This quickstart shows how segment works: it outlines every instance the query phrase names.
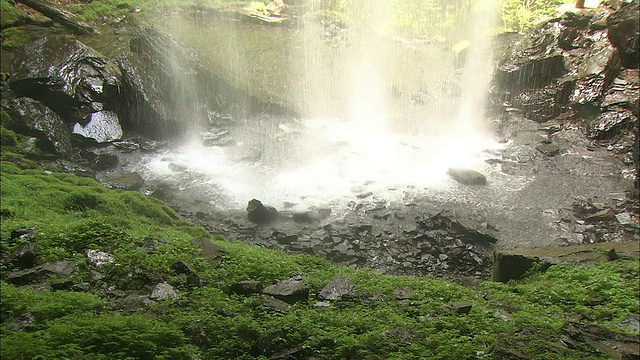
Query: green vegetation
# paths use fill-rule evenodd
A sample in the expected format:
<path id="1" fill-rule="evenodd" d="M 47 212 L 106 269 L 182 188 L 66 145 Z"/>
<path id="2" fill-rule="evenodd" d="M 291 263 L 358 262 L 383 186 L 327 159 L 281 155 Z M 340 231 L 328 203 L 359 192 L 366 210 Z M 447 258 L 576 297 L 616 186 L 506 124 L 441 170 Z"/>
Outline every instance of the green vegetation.
<path id="1" fill-rule="evenodd" d="M 209 235 L 203 228 L 180 219 L 173 210 L 157 200 L 134 192 L 107 190 L 93 180 L 49 171 L 35 162 L 24 158 L 24 138 L 2 127 L 2 217 L 0 246 L 3 254 L 9 254 L 28 241 L 39 246 L 37 264 L 65 260 L 75 264 L 75 272 L 68 278 L 47 280 L 52 286 L 65 280 L 74 289 L 50 290 L 45 286 L 19 286 L 1 281 L 1 357 L 9 359 L 99 359 L 122 358 L 149 359 L 265 359 L 277 353 L 296 350 L 299 354 L 326 359 L 490 359 L 503 348 L 517 349 L 536 359 L 607 359 L 587 346 L 571 349 L 556 345 L 563 336 L 563 326 L 568 320 L 597 325 L 618 332 L 634 332 L 618 324 L 631 314 L 638 314 L 638 261 L 624 260 L 592 266 L 553 265 L 546 273 L 534 274 L 523 280 L 507 284 L 485 282 L 475 289 L 428 277 L 418 278 L 379 275 L 374 272 L 335 267 L 319 257 L 295 256 L 215 239 L 213 242 L 226 251 L 221 266 L 213 268 L 205 262 L 189 241 Z M 285 314 L 266 308 L 260 296 L 246 297 L 227 293 L 231 284 L 244 280 L 256 280 L 265 285 L 300 274 L 314 295 L 332 278 L 341 273 L 357 284 L 358 299 L 331 303 L 331 309 L 314 306 L 315 299 L 293 305 Z M 148 296 L 156 283 L 167 281 L 181 292 L 177 299 L 129 305 L 125 298 Z M 88 249 L 107 251 L 115 260 L 97 271 L 86 263 L 84 252 Z M 182 282 L 173 265 L 180 261 L 190 265 L 202 281 L 202 287 Z M 458 314 L 446 307 L 451 303 L 465 300 L 474 304 L 469 314 Z M 11 231 L 18 228 L 36 228 L 33 238 L 11 239 Z M 413 290 L 409 300 L 395 300 L 393 293 L 398 286 Z M 2 273 L 15 270 L 5 262 Z"/>

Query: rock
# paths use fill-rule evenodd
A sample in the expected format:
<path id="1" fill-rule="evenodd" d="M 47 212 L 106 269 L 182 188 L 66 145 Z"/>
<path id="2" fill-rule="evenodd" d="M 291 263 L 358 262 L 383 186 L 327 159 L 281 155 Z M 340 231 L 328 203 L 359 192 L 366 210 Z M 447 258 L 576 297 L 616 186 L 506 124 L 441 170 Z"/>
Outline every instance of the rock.
<path id="1" fill-rule="evenodd" d="M 12 272 L 7 274 L 5 280 L 7 282 L 16 285 L 25 285 L 30 283 L 43 282 L 51 276 L 68 277 L 75 271 L 75 264 L 68 261 L 58 261 L 56 262 L 48 263 L 31 268 L 22 270 L 17 272 Z"/>
<path id="2" fill-rule="evenodd" d="M 448 305 L 447 308 L 452 311 L 458 314 L 469 314 L 472 308 L 472 303 L 468 301 L 463 301 L 459 302 L 455 302 Z"/>
<path id="3" fill-rule="evenodd" d="M 6 325 L 7 330 L 11 331 L 12 332 L 18 332 L 22 331 L 28 327 L 29 325 L 35 321 L 35 317 L 30 313 L 26 313 L 24 314 L 23 314 L 18 318 L 11 322 Z"/>
<path id="4" fill-rule="evenodd" d="M 607 252 L 607 256 L 608 260 L 613 261 L 618 259 L 619 257 L 615 250 L 616 249 L 612 249 Z"/>
<path id="5" fill-rule="evenodd" d="M 102 269 L 106 265 L 110 263 L 115 262 L 113 256 L 105 252 L 89 249 L 85 254 L 87 258 L 87 262 L 92 266 L 97 269 Z"/>
<path id="6" fill-rule="evenodd" d="M 89 121 L 83 125 L 76 123 L 71 132 L 94 140 L 98 143 L 106 143 L 121 139 L 123 135 L 123 131 L 120 125 L 118 116 L 115 112 L 103 110 L 96 112 L 90 114 Z"/>
<path id="7" fill-rule="evenodd" d="M 123 92 L 129 103 L 123 124 L 149 137 L 159 138 L 176 136 L 195 126 L 201 126 L 210 122 L 219 114 L 226 118 L 231 117 L 249 118 L 251 113 L 261 113 L 266 109 L 274 109 L 275 113 L 281 108 L 275 104 L 267 104 L 231 86 L 213 73 L 200 61 L 200 56 L 190 47 L 153 27 L 143 26 L 137 30 L 130 42 L 131 51 L 122 55 L 117 62 L 123 74 Z"/>
<path id="8" fill-rule="evenodd" d="M 639 58 L 640 54 L 639 50 L 640 42 L 638 27 L 638 22 L 639 4 L 637 0 L 630 3 L 626 3 L 617 11 L 612 14 L 608 17 L 608 35 L 609 41 L 617 48 L 623 66 L 627 68 L 637 69 L 639 65 Z"/>
<path id="9" fill-rule="evenodd" d="M 281 281 L 264 289 L 262 293 L 272 296 L 289 304 L 293 304 L 300 302 L 308 301 L 309 289 L 302 280 L 292 279 Z"/>
<path id="10" fill-rule="evenodd" d="M 284 314 L 290 311 L 291 306 L 290 304 L 286 302 L 270 296 L 262 298 L 262 304 L 266 307 L 280 313 Z"/>
<path id="11" fill-rule="evenodd" d="M 182 261 L 177 261 L 172 267 L 178 276 L 178 278 L 183 285 L 194 286 L 202 286 L 203 282 L 200 277 L 195 270 L 191 265 Z"/>
<path id="12" fill-rule="evenodd" d="M 178 296 L 178 291 L 172 286 L 165 282 L 156 285 L 156 286 L 150 296 L 150 299 L 155 300 L 175 300 Z"/>
<path id="13" fill-rule="evenodd" d="M 8 257 L 8 262 L 14 266 L 19 269 L 24 269 L 34 267 L 36 259 L 39 253 L 39 249 L 37 244 L 33 242 L 29 242 L 20 246 L 19 248 Z"/>
<path id="14" fill-rule="evenodd" d="M 36 137 L 38 140 L 38 145 L 42 150 L 60 155 L 65 158 L 71 158 L 73 154 L 73 150 L 71 142 L 71 133 L 64 122 L 61 117 L 48 107 L 36 100 L 26 97 L 21 97 L 13 100 L 9 103 L 7 110 L 13 121 L 8 127 L 14 131 L 23 134 Z"/>
<path id="15" fill-rule="evenodd" d="M 11 231 L 10 238 L 10 240 L 31 238 L 36 233 L 36 229 L 34 228 L 18 228 L 20 229 L 15 229 Z"/>
<path id="16" fill-rule="evenodd" d="M 249 201 L 247 208 L 249 222 L 250 221 L 257 224 L 266 224 L 274 221 L 278 219 L 279 215 L 277 210 L 273 206 L 263 205 L 259 200 L 253 199 Z"/>
<path id="17" fill-rule="evenodd" d="M 607 255 L 601 251 L 603 248 L 609 252 L 612 248 L 620 256 L 631 257 L 636 259 L 640 257 L 640 249 L 638 249 L 637 243 L 629 242 L 610 242 L 606 243 L 574 245 L 570 246 L 509 249 L 496 250 L 494 254 L 494 261 L 492 277 L 493 281 L 507 282 L 512 279 L 517 279 L 535 266 L 535 270 L 544 271 L 554 264 L 561 263 L 578 263 L 582 264 L 604 262 L 609 261 Z"/>
<path id="18" fill-rule="evenodd" d="M 534 88 L 524 89 L 511 98 L 512 105 L 521 111 L 529 119 L 541 123 L 556 117 L 564 111 L 566 106 L 569 102 L 570 96 L 575 87 L 575 83 L 571 81 L 566 81 L 562 82 L 553 82 L 541 88 Z"/>
<path id="19" fill-rule="evenodd" d="M 106 187 L 111 189 L 132 190 L 136 191 L 142 188 L 144 184 L 144 180 L 141 175 L 135 172 L 114 172 L 102 175 L 98 180 Z"/>
<path id="20" fill-rule="evenodd" d="M 395 289 L 394 290 L 392 296 L 397 300 L 409 300 L 413 292 L 413 290 L 409 288 L 403 287 L 399 287 Z"/>
<path id="21" fill-rule="evenodd" d="M 235 294 L 240 295 L 246 296 L 260 293 L 264 289 L 261 283 L 257 281 L 241 281 L 236 283 L 235 283 L 230 286 L 230 292 Z"/>
<path id="22" fill-rule="evenodd" d="M 612 220 L 615 216 L 614 212 L 611 209 L 607 208 L 602 210 L 601 210 L 589 215 L 584 218 L 587 222 L 592 222 L 607 221 Z"/>
<path id="23" fill-rule="evenodd" d="M 224 251 L 218 247 L 218 246 L 211 242 L 211 240 L 206 238 L 200 238 L 191 240 L 191 244 L 195 247 L 201 249 L 201 256 L 212 268 L 216 268 L 222 263 Z"/>
<path id="24" fill-rule="evenodd" d="M 355 284 L 349 279 L 341 275 L 338 275 L 331 280 L 318 294 L 318 299 L 323 300 L 341 300 L 345 296 L 354 297 Z"/>
<path id="25" fill-rule="evenodd" d="M 600 326 L 569 321 L 564 324 L 562 330 L 566 335 L 569 341 L 562 343 L 579 344 L 592 348 L 595 352 L 603 354 L 612 359 L 636 359 L 640 358 L 640 341 L 637 335 L 632 335 L 616 332 Z"/>
<path id="26" fill-rule="evenodd" d="M 556 144 L 552 142 L 543 142 L 536 145 L 536 149 L 545 155 L 551 157 L 558 155 L 560 152 L 560 147 Z"/>
<path id="27" fill-rule="evenodd" d="M 93 112 L 104 110 L 113 110 L 118 102 L 121 74 L 117 67 L 109 60 L 96 51 L 77 41 L 64 36 L 48 36 L 28 44 L 13 60 L 13 71 L 10 78 L 11 88 L 20 96 L 27 96 L 38 100 L 70 122 L 77 122 L 84 123 Z"/>
<path id="28" fill-rule="evenodd" d="M 466 185 L 486 185 L 486 177 L 480 173 L 474 170 L 467 169 L 461 168 L 451 168 L 446 172 L 450 176 L 456 181 Z"/>
<path id="29" fill-rule="evenodd" d="M 629 110 L 621 108 L 615 108 L 615 110 L 603 112 L 591 125 L 588 130 L 588 137 L 597 140 L 602 140 L 614 138 L 622 132 L 630 130 L 638 126 L 638 118 Z"/>
<path id="30" fill-rule="evenodd" d="M 320 220 L 320 215 L 318 211 L 313 209 L 309 210 L 300 212 L 294 212 L 292 213 L 292 217 L 293 221 L 300 223 L 309 223 L 314 222 Z"/>
<path id="31" fill-rule="evenodd" d="M 383 332 L 382 335 L 399 339 L 399 340 L 407 342 L 411 342 L 421 337 L 420 332 L 400 327 L 390 329 Z"/>

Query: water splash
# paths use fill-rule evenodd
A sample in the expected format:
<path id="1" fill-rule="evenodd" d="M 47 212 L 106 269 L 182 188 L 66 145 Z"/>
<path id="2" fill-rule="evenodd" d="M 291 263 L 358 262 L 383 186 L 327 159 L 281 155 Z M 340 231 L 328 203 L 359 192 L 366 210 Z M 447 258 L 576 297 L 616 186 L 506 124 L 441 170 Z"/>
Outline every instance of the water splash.
<path id="1" fill-rule="evenodd" d="M 227 72 L 231 83 L 243 83 L 275 101 L 298 111 L 305 118 L 293 122 L 270 119 L 242 119 L 231 132 L 236 142 L 232 147 L 204 147 L 198 143 L 184 144 L 170 153 L 149 160 L 148 176 L 159 178 L 170 172 L 168 165 L 173 162 L 183 163 L 189 171 L 201 175 L 202 183 L 221 189 L 227 195 L 230 207 L 243 206 L 250 198 L 259 198 L 275 205 L 286 201 L 306 206 L 326 204 L 350 198 L 380 197 L 388 200 L 401 197 L 407 189 L 427 189 L 444 192 L 451 191 L 455 184 L 446 175 L 447 168 L 466 167 L 489 173 L 486 150 L 500 147 L 485 130 L 483 108 L 491 73 L 490 39 L 488 35 L 493 9 L 488 0 L 479 5 L 474 21 L 458 36 L 469 40 L 465 67 L 457 68 L 455 54 L 443 45 L 391 36 L 392 1 L 361 0 L 347 10 L 353 20 L 349 30 L 336 27 L 329 21 L 305 20 L 299 28 L 291 30 L 272 29 L 275 38 L 267 41 L 261 29 L 236 23 L 227 27 L 209 23 L 209 30 L 199 25 L 198 31 L 173 28 L 173 33 L 200 34 L 190 38 L 196 48 L 205 49 L 213 42 L 220 42 L 216 51 L 224 50 L 225 57 L 204 51 L 216 66 Z M 258 72 L 252 62 L 261 61 L 252 47 L 260 48 L 269 58 L 265 73 Z M 267 46 L 270 40 L 285 53 L 280 57 Z M 238 152 L 254 152 L 256 156 L 237 157 Z M 273 67 L 279 67 L 273 77 Z"/>

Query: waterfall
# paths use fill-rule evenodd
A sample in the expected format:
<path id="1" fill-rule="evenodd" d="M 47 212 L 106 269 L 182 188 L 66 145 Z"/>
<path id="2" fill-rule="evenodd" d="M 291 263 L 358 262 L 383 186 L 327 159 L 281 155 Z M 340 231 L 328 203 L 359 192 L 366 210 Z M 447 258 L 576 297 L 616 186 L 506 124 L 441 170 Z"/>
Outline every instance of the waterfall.
<path id="1" fill-rule="evenodd" d="M 235 119 L 234 146 L 225 148 L 207 148 L 195 142 L 181 149 L 174 158 L 192 165 L 193 170 L 210 177 L 212 183 L 241 205 L 251 198 L 259 198 L 276 205 L 285 201 L 307 205 L 343 202 L 345 198 L 374 196 L 396 200 L 407 189 L 449 191 L 453 185 L 445 173 L 449 167 L 470 167 L 481 171 L 485 166 L 482 151 L 496 145 L 485 130 L 483 108 L 491 73 L 490 29 L 494 11 L 490 0 L 478 2 L 459 1 L 461 8 L 428 0 L 422 1 L 434 6 L 435 13 L 419 14 L 427 23 L 405 20 L 417 10 L 406 6 L 407 1 L 363 0 L 347 1 L 339 13 L 329 11 L 320 5 L 327 3 L 310 0 L 309 5 L 293 27 L 270 27 L 220 19 L 168 27 L 172 33 L 185 39 L 204 55 L 225 80 L 262 98 L 295 111 L 300 117 L 293 119 L 266 117 Z M 260 155 L 237 162 L 237 152 L 255 151 Z M 448 18 L 458 16 L 460 23 L 452 25 Z M 403 21 L 407 28 L 399 32 L 398 23 Z"/>

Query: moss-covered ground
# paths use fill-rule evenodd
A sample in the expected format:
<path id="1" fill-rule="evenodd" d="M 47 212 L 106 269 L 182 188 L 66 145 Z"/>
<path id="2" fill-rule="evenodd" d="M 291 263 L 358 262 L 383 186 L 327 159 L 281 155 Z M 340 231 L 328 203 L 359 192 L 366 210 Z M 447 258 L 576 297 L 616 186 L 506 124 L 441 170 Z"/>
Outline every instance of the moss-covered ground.
<path id="1" fill-rule="evenodd" d="M 48 286 L 17 286 L 2 281 L 0 307 L 2 322 L 0 356 L 4 359 L 266 359 L 281 352 L 296 351 L 296 358 L 341 359 L 498 359 L 506 349 L 514 349 L 534 359 L 608 359 L 585 344 L 570 349 L 562 345 L 563 327 L 568 320 L 597 325 L 621 333 L 635 334 L 633 328 L 620 326 L 620 321 L 638 312 L 638 260 L 625 259 L 588 266 L 556 265 L 544 272 L 508 284 L 485 282 L 472 288 L 428 277 L 413 278 L 381 275 L 373 272 L 332 266 L 326 260 L 308 256 L 294 256 L 213 238 L 213 242 L 226 251 L 221 265 L 214 268 L 202 260 L 190 240 L 210 236 L 203 228 L 179 218 L 174 211 L 156 199 L 134 192 L 108 190 L 92 179 L 54 172 L 38 162 L 37 150 L 26 150 L 26 139 L 2 127 L 1 196 L 1 249 L 5 257 L 25 242 L 35 242 L 39 248 L 37 264 L 61 260 L 77 263 L 77 272 L 65 281 L 81 285 L 93 271 L 84 258 L 87 249 L 106 251 L 116 259 L 100 270 L 102 277 L 83 290 L 53 290 Z M 283 314 L 264 306 L 261 297 L 229 294 L 230 285 L 241 280 L 257 280 L 266 285 L 300 274 L 311 291 L 310 301 L 296 304 Z M 315 306 L 315 294 L 332 278 L 340 273 L 355 282 L 359 296 L 351 300 L 331 303 L 330 309 Z M 120 298 L 130 294 L 149 295 L 148 287 L 164 280 L 180 290 L 180 297 L 123 309 L 112 297 L 113 290 L 121 291 Z M 190 287 L 181 282 L 172 265 L 179 261 L 190 264 L 204 284 Z M 448 310 L 449 303 L 469 300 L 473 307 L 467 315 Z M 11 231 L 20 228 L 36 228 L 34 237 L 12 239 Z M 396 300 L 392 292 L 401 286 L 412 290 L 409 300 Z M 14 270 L 6 261 L 2 266 L 3 276 Z M 18 330 L 17 323 L 29 317 L 28 326 Z M 53 277 L 48 284 L 62 281 Z"/>

